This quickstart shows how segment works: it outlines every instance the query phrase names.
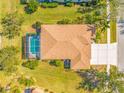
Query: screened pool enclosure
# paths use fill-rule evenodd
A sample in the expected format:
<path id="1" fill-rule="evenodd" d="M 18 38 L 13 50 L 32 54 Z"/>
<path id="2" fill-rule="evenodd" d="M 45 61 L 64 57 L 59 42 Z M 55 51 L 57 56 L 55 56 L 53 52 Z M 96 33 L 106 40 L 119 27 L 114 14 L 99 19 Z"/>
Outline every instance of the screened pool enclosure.
<path id="1" fill-rule="evenodd" d="M 39 60 L 40 56 L 40 35 L 38 34 L 27 34 L 26 37 L 26 42 L 25 46 L 26 58 L 38 58 Z"/>

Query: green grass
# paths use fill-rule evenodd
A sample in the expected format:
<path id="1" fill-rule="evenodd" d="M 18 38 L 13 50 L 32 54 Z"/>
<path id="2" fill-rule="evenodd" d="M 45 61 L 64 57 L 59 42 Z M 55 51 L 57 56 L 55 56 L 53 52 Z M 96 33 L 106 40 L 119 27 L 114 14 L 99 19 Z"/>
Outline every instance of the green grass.
<path id="1" fill-rule="evenodd" d="M 43 8 L 39 7 L 37 11 L 35 13 L 31 14 L 26 14 L 24 10 L 25 5 L 21 5 L 19 2 L 19 0 L 11 0 L 10 2 L 7 0 L 5 0 L 0 3 L 1 7 L 2 15 L 5 15 L 5 13 L 17 10 L 18 12 L 18 13 L 22 14 L 25 20 L 24 26 L 25 25 L 32 25 L 32 23 L 34 23 L 36 21 L 40 21 L 46 24 L 56 24 L 58 20 L 60 20 L 66 17 L 71 19 L 75 19 L 76 17 L 81 16 L 81 14 L 77 12 L 77 8 L 79 7 L 78 5 L 71 7 L 65 7 L 64 5 L 60 5 L 56 8 Z"/>
<path id="2" fill-rule="evenodd" d="M 110 25 L 111 35 L 111 43 L 117 42 L 116 41 L 116 20 L 112 20 L 110 23 L 111 27 Z"/>
<path id="3" fill-rule="evenodd" d="M 0 71 L 0 85 L 6 85 L 7 83 L 8 82 L 9 82 L 7 77 L 6 76 L 4 72 Z"/>
<path id="4" fill-rule="evenodd" d="M 81 81 L 81 78 L 77 75 L 78 74 L 72 71 L 66 71 L 62 69 L 64 68 L 59 67 L 55 67 L 50 65 L 46 62 L 41 62 L 38 67 L 34 70 L 31 70 L 27 68 L 20 66 L 19 67 L 19 71 L 18 69 L 17 73 L 22 73 L 27 76 L 29 77 L 31 76 L 36 79 L 35 85 L 40 87 L 44 89 L 48 89 L 49 91 L 53 91 L 55 93 L 84 93 L 84 91 L 82 90 L 77 89 L 78 86 L 80 81 Z M 7 84 L 11 81 L 10 76 L 6 76 L 4 72 L 0 72 L 0 84 L 4 85 Z"/>
<path id="5" fill-rule="evenodd" d="M 13 0 L 9 1 L 10 0 L 3 0 L 5 1 L 1 1 L 0 4 L 1 11 L 0 12 L 0 20 L 6 13 L 16 11 L 24 17 L 24 22 L 23 26 L 29 28 L 27 27 L 31 27 L 31 26 L 34 22 L 39 21 L 43 22 L 45 24 L 56 24 L 58 20 L 60 20 L 64 18 L 69 18 L 73 20 L 74 19 L 77 17 L 81 16 L 81 14 L 77 12 L 77 8 L 80 6 L 76 5 L 72 7 L 65 7 L 64 5 L 60 5 L 56 8 L 46 8 L 46 9 L 39 7 L 37 11 L 35 13 L 31 14 L 26 14 L 24 10 L 25 5 L 21 5 L 19 1 L 20 0 L 15 0 L 17 1 Z M 24 32 L 26 32 L 25 30 Z"/>
<path id="6" fill-rule="evenodd" d="M 110 38 L 111 39 L 111 43 L 113 43 L 116 42 L 116 22 L 117 20 L 116 20 L 116 17 L 114 18 L 114 17 L 110 18 L 110 31 L 111 31 L 111 38 Z M 110 3 L 110 11 L 112 11 L 114 7 L 112 6 L 112 4 Z M 115 15 L 116 16 L 116 15 Z"/>
<path id="7" fill-rule="evenodd" d="M 33 76 L 36 80 L 36 84 L 42 87 L 50 90 L 55 92 L 56 93 L 63 93 L 61 92 L 68 93 L 80 93 L 80 90 L 75 89 L 77 88 L 79 83 L 81 79 L 75 72 L 68 71 L 64 71 L 62 68 L 50 66 L 48 63 L 42 62 L 39 67 L 35 70 L 31 70 L 24 68 L 23 67 L 23 72 L 27 73 L 26 74 L 26 75 Z"/>
<path id="8" fill-rule="evenodd" d="M 121 86 L 119 88 L 120 93 L 124 93 L 124 82 L 122 81 L 120 81 Z"/>
<path id="9" fill-rule="evenodd" d="M 28 14 L 24 14 L 25 20 L 25 24 L 35 23 L 33 22 L 38 21 L 40 21 L 44 23 L 45 24 L 56 24 L 58 20 L 60 20 L 64 18 L 69 18 L 73 20 L 74 19 L 79 16 L 81 16 L 81 14 L 76 12 L 78 11 L 77 10 L 78 6 L 70 7 L 65 7 L 62 5 L 60 5 L 56 8 L 48 8 L 44 9 L 39 7 L 38 11 L 37 11 L 34 13 L 30 15 Z"/>

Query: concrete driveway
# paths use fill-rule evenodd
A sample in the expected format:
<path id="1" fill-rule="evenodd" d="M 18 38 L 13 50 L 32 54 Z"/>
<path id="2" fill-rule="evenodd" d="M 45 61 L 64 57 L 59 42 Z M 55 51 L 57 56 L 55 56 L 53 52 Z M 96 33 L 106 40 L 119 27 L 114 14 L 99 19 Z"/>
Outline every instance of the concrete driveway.
<path id="1" fill-rule="evenodd" d="M 119 0 L 120 6 L 118 10 L 118 16 L 117 29 L 117 35 L 118 49 L 118 67 L 120 71 L 124 71 L 124 0 Z"/>

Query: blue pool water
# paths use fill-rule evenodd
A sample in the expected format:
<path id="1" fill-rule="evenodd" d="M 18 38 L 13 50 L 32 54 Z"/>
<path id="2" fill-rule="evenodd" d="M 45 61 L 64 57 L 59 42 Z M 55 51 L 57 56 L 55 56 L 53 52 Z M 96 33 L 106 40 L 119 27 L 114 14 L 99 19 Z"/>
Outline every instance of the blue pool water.
<path id="1" fill-rule="evenodd" d="M 31 36 L 30 39 L 30 44 L 29 42 L 30 46 L 29 44 L 30 48 L 30 52 L 33 54 L 38 54 L 40 51 L 40 36 L 38 35 L 33 35 L 35 36 Z"/>
<path id="2" fill-rule="evenodd" d="M 34 58 L 40 58 L 40 35 L 34 35 L 36 34 L 32 35 L 28 35 L 27 38 L 28 45 L 27 43 L 28 46 L 26 47 L 28 48 L 27 50 L 28 54 L 27 52 L 28 55 L 28 58 L 30 58 L 30 56 Z"/>

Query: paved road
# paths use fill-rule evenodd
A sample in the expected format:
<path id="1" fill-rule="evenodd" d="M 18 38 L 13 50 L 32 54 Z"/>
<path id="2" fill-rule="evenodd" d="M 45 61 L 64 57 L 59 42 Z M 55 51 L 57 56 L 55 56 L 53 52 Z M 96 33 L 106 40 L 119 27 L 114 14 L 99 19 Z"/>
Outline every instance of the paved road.
<path id="1" fill-rule="evenodd" d="M 117 27 L 118 37 L 117 35 L 118 39 L 118 66 L 120 71 L 124 71 L 124 0 L 120 0 L 120 8 L 118 9 L 119 11 L 118 22 L 117 26 L 118 28 Z"/>

